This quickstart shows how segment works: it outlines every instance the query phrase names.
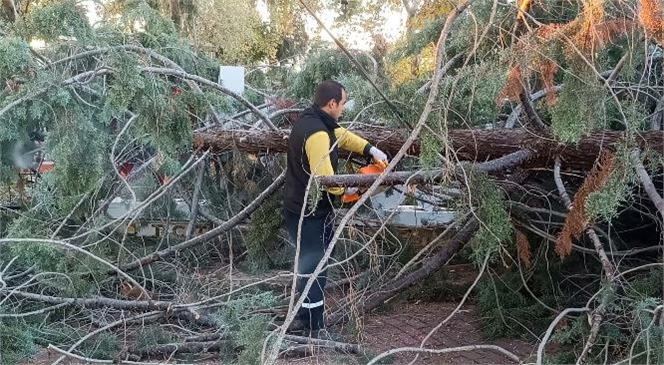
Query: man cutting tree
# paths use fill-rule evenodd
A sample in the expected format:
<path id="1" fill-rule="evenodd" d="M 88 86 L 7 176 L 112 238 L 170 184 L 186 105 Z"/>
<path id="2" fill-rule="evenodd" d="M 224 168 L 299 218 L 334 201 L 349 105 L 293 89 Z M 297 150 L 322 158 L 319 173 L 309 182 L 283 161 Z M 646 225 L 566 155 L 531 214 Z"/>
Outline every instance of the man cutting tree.
<path id="1" fill-rule="evenodd" d="M 341 197 L 357 194 L 357 188 L 329 187 L 320 192 L 312 191 L 305 197 L 311 175 L 318 176 L 336 175 L 338 167 L 338 147 L 368 157 L 372 157 L 376 161 L 387 161 L 387 155 L 367 141 L 342 127 L 337 123 L 345 108 L 347 97 L 345 87 L 336 81 L 326 80 L 318 85 L 314 94 L 314 104 L 302 112 L 293 124 L 289 139 L 284 197 L 284 211 L 286 227 L 292 241 L 297 242 L 299 219 L 303 215 L 300 239 L 300 250 L 297 265 L 297 292 L 301 295 L 308 279 L 308 274 L 312 273 L 322 258 L 331 240 L 333 229 L 333 200 Z M 326 269 L 324 269 L 313 283 L 298 313 L 299 319 L 310 336 L 317 337 L 329 337 L 324 322 L 324 289 L 326 282 Z"/>

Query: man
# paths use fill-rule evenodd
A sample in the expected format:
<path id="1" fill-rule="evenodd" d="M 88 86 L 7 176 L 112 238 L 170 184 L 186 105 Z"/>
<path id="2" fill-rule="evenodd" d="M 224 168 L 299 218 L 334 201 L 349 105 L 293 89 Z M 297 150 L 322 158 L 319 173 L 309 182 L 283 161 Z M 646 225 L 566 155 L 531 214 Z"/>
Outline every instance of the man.
<path id="1" fill-rule="evenodd" d="M 321 260 L 331 240 L 333 229 L 333 208 L 332 201 L 344 194 L 352 195 L 357 192 L 357 188 L 328 188 L 320 192 L 314 191 L 316 185 L 312 184 L 307 198 L 305 195 L 311 175 L 324 176 L 337 174 L 338 164 L 338 147 L 381 161 L 387 161 L 387 155 L 362 138 L 341 127 L 337 123 L 345 108 L 347 96 L 344 86 L 332 80 L 326 80 L 319 84 L 315 90 L 313 106 L 304 110 L 293 124 L 289 139 L 284 199 L 284 211 L 286 226 L 291 240 L 297 243 L 298 224 L 305 204 L 302 223 L 298 267 L 297 292 L 301 295 L 309 277 Z M 326 282 L 326 270 L 324 270 L 313 283 L 298 314 L 299 319 L 308 333 L 312 336 L 319 337 L 326 332 L 323 318 L 324 304 L 324 289 Z"/>

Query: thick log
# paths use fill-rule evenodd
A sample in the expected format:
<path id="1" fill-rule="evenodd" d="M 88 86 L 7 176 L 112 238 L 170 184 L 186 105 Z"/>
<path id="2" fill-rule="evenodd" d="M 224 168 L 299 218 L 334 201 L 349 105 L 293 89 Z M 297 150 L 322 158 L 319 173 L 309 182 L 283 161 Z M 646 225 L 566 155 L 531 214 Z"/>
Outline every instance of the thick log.
<path id="1" fill-rule="evenodd" d="M 625 138 L 625 133 L 617 131 L 600 131 L 591 133 L 583 138 L 576 144 L 559 144 L 552 136 L 540 134 L 528 129 L 454 129 L 449 131 L 449 138 L 453 149 L 460 160 L 480 162 L 498 158 L 525 148 L 533 150 L 537 157 L 529 160 L 526 166 L 553 166 L 555 158 L 559 154 L 564 167 L 585 169 L 591 167 L 603 149 L 612 149 Z M 194 147 L 220 152 L 235 149 L 249 153 L 286 153 L 289 130 L 281 130 L 277 132 L 260 131 L 233 130 L 198 133 L 194 134 Z M 388 154 L 395 154 L 406 140 L 409 134 L 407 130 L 376 127 L 370 129 L 352 130 Z M 664 152 L 664 133 L 660 131 L 648 131 L 637 137 L 637 141 L 641 150 L 648 149 L 660 153 Z M 416 156 L 420 154 L 420 146 L 417 141 L 407 153 Z"/>

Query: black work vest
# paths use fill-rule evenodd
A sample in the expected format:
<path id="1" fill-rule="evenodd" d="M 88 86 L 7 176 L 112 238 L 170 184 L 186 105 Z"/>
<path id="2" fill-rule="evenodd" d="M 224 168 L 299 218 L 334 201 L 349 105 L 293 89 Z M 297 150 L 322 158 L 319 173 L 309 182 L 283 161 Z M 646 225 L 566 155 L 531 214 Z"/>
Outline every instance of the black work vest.
<path id="1" fill-rule="evenodd" d="M 308 137 L 320 131 L 325 131 L 328 135 L 332 149 L 329 155 L 334 173 L 337 174 L 338 162 L 338 153 L 334 130 L 339 127 L 336 120 L 314 105 L 300 113 L 297 120 L 293 123 L 288 142 L 286 177 L 284 191 L 284 208 L 299 215 L 304 203 L 304 198 L 311 171 L 305 148 L 305 143 Z M 326 215 L 333 210 L 332 202 L 335 196 L 321 189 L 316 189 L 314 181 L 313 182 L 307 199 L 309 203 L 304 214 L 319 217 Z M 320 196 L 317 202 L 311 201 L 315 196 Z"/>

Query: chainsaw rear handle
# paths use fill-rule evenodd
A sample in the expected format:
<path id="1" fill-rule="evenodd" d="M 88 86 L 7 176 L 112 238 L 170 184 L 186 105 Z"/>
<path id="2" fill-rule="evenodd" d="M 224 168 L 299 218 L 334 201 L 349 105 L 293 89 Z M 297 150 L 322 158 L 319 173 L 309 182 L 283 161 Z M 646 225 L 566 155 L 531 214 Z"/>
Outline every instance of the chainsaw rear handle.
<path id="1" fill-rule="evenodd" d="M 345 204 L 352 203 L 353 203 L 359 200 L 360 196 L 359 192 L 357 192 L 349 195 L 343 194 L 341 197 L 341 202 Z"/>

